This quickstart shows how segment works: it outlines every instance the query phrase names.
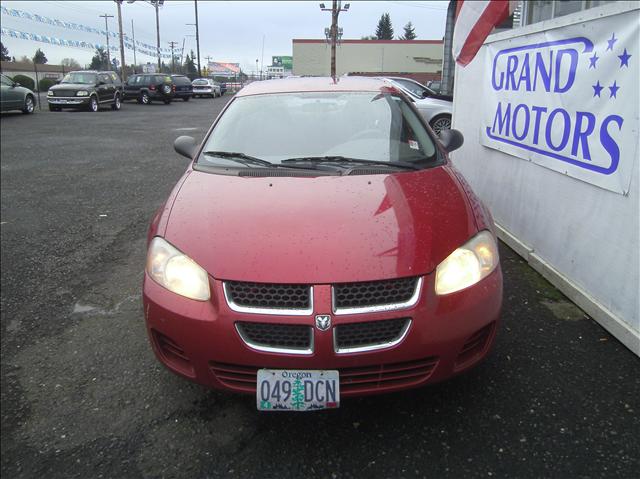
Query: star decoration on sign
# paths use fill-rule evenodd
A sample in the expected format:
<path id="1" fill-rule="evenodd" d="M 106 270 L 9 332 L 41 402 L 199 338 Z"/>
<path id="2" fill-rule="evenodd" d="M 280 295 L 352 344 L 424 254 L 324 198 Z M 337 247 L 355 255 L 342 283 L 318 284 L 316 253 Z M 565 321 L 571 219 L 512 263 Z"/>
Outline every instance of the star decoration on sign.
<path id="1" fill-rule="evenodd" d="M 593 55 L 593 56 L 589 58 L 590 63 L 589 68 L 596 68 L 596 63 L 599 58 L 596 53 L 595 51 Z"/>
<path id="2" fill-rule="evenodd" d="M 618 39 L 616 38 L 614 33 L 612 33 L 612 35 L 611 39 L 607 40 L 608 46 L 606 50 L 613 50 L 613 47 L 615 43 Z"/>
<path id="3" fill-rule="evenodd" d="M 609 87 L 608 87 L 610 91 L 610 98 L 617 98 L 617 92 L 620 88 L 617 84 L 615 80 L 613 84 L 613 85 Z"/>
<path id="4" fill-rule="evenodd" d="M 626 47 L 623 54 L 618 56 L 619 59 L 620 57 L 620 68 L 624 67 L 622 66 L 627 66 L 628 68 L 628 64 L 629 58 L 633 55 L 629 55 L 627 52 Z"/>
<path id="5" fill-rule="evenodd" d="M 594 90 L 594 97 L 596 96 L 600 97 L 600 94 L 602 90 L 604 87 L 600 85 L 599 81 L 597 81 L 596 85 L 592 85 L 592 87 Z"/>

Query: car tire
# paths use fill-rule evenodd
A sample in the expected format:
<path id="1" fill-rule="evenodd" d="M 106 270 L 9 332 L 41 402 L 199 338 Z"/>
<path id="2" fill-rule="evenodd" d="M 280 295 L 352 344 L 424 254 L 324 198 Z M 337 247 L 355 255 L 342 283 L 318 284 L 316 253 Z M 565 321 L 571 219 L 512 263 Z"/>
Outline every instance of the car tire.
<path id="1" fill-rule="evenodd" d="M 447 114 L 443 114 L 435 117 L 430 121 L 430 125 L 434 132 L 439 135 L 442 130 L 449 129 L 451 128 L 451 116 Z"/>
<path id="2" fill-rule="evenodd" d="M 142 104 L 147 105 L 151 103 L 151 99 L 149 96 L 148 92 L 142 92 L 140 95 L 139 102 Z"/>
<path id="3" fill-rule="evenodd" d="M 121 109 L 121 104 L 120 95 L 118 94 L 116 94 L 113 104 L 111 106 L 112 110 L 117 111 Z"/>
<path id="4" fill-rule="evenodd" d="M 99 109 L 99 104 L 96 96 L 92 95 L 90 98 L 88 108 L 90 112 L 97 112 Z"/>
<path id="5" fill-rule="evenodd" d="M 187 102 L 188 101 L 190 100 L 190 97 L 183 97 L 183 101 Z"/>
<path id="6" fill-rule="evenodd" d="M 26 95 L 23 108 L 22 111 L 24 114 L 30 114 L 34 113 L 35 109 L 35 101 L 33 96 L 31 95 Z"/>
<path id="7" fill-rule="evenodd" d="M 49 111 L 56 112 L 62 111 L 61 110 L 61 108 L 53 105 L 49 105 Z"/>
<path id="8" fill-rule="evenodd" d="M 168 104 L 167 105 L 171 103 L 173 101 L 170 99 L 165 99 L 163 100 L 164 104 Z"/>

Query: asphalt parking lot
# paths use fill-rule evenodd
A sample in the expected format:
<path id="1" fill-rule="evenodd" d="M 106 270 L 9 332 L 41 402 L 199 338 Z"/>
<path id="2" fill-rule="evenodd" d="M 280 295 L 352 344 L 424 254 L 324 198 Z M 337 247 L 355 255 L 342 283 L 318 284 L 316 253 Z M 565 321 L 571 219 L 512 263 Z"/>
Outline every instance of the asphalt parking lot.
<path id="1" fill-rule="evenodd" d="M 507 247 L 500 247 L 505 286 L 503 320 L 493 355 L 474 371 L 445 383 L 403 393 L 343 401 L 339 410 L 305 414 L 257 413 L 254 398 L 210 391 L 175 376 L 157 363 L 148 344 L 144 328 L 140 294 L 148 222 L 188 164 L 172 150 L 173 139 L 186 133 L 200 140 L 229 97 L 144 106 L 127 102 L 119 112 L 37 112 L 33 115 L 3 114 L 1 120 L 1 326 L 2 476 L 7 478 L 168 477 L 453 477 L 636 477 L 640 468 L 640 360 L 546 282 Z"/>

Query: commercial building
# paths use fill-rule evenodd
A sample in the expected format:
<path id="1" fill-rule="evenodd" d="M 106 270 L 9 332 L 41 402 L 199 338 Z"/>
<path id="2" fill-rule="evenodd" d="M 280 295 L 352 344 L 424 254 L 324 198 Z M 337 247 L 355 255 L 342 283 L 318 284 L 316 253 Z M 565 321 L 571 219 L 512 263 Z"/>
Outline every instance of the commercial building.
<path id="1" fill-rule="evenodd" d="M 336 74 L 340 76 L 346 74 L 353 74 L 369 76 L 403 76 L 413 78 L 424 83 L 430 80 L 440 80 L 441 74 L 443 51 L 443 40 L 344 40 L 337 46 L 336 61 Z M 330 76 L 331 47 L 325 40 L 313 39 L 293 39 L 293 75 L 301 75 Z"/>
<path id="2" fill-rule="evenodd" d="M 0 72 L 12 78 L 14 76 L 18 74 L 28 76 L 35 82 L 42 79 L 61 80 L 65 74 L 69 72 L 71 69 L 62 65 L 42 64 L 35 65 L 31 63 L 16 61 L 18 62 L 2 61 L 0 64 Z"/>

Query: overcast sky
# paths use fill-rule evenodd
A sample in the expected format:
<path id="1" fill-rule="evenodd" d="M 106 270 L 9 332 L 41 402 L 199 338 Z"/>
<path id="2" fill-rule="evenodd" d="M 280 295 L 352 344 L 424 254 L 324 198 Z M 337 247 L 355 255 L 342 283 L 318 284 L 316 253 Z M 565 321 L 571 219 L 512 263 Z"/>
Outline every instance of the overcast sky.
<path id="1" fill-rule="evenodd" d="M 292 55 L 292 38 L 324 38 L 324 28 L 330 26 L 331 14 L 320 10 L 318 1 L 200 1 L 198 3 L 200 34 L 200 47 L 203 64 L 207 55 L 214 61 L 239 63 L 245 72 L 255 71 L 255 59 L 264 60 L 265 67 L 271 64 L 271 55 Z M 405 24 L 411 20 L 419 39 L 441 39 L 444 34 L 447 1 L 357 1 L 351 1 L 349 11 L 340 14 L 339 23 L 344 30 L 344 39 L 359 39 L 363 36 L 374 34 L 379 17 L 386 12 L 390 14 L 396 36 L 401 35 Z M 117 31 L 117 8 L 114 1 L 2 1 L 1 5 L 9 9 L 17 9 L 63 21 L 104 29 L 104 20 L 98 16 L 105 13 L 115 15 L 109 22 L 109 30 Z M 184 24 L 194 22 L 194 1 L 168 1 L 160 8 L 160 24 L 161 46 L 168 47 L 168 42 L 175 41 L 180 46 L 185 40 L 185 51 L 195 48 L 195 28 Z M 13 38 L 3 35 L 2 42 L 17 59 L 23 55 L 33 56 L 34 51 L 39 47 L 44 51 L 50 63 L 58 63 L 62 58 L 71 57 L 83 64 L 90 62 L 93 52 L 85 49 L 56 46 L 38 42 Z M 2 27 L 20 31 L 71 40 L 106 43 L 104 36 L 50 25 L 2 14 Z M 131 4 L 124 2 L 122 6 L 124 32 L 130 35 L 133 19 L 136 40 L 156 45 L 154 8 L 146 2 L 137 1 Z M 126 50 L 126 63 L 133 63 L 133 52 Z M 137 61 L 154 62 L 154 58 L 138 55 Z M 332 0 L 323 0 L 328 7 Z M 261 52 L 264 38 L 264 54 Z"/>

